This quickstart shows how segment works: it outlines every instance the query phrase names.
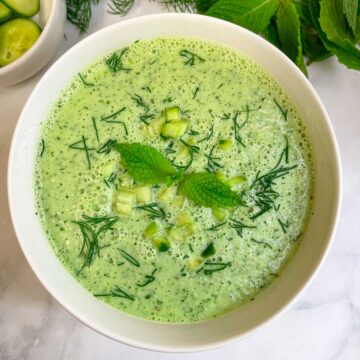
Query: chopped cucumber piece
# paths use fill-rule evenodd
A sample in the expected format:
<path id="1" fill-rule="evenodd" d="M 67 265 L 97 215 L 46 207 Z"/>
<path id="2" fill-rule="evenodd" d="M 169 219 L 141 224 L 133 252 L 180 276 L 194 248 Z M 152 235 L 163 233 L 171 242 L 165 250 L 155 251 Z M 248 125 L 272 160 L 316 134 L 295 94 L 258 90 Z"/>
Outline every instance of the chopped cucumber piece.
<path id="1" fill-rule="evenodd" d="M 176 107 L 173 107 L 166 109 L 165 113 L 166 115 L 166 120 L 169 122 L 180 120 L 181 120 L 181 114 L 180 109 L 178 106 L 174 106 Z"/>
<path id="2" fill-rule="evenodd" d="M 189 237 L 199 232 L 199 228 L 196 224 L 192 223 L 193 224 L 189 224 L 184 226 L 185 228 L 185 232 L 187 237 Z"/>
<path id="3" fill-rule="evenodd" d="M 188 126 L 188 122 L 184 120 L 179 120 L 177 121 L 169 122 L 164 125 L 162 129 L 161 134 L 166 137 L 174 138 L 178 138 L 182 136 L 186 131 Z"/>
<path id="4" fill-rule="evenodd" d="M 212 211 L 212 213 L 216 220 L 220 221 L 219 222 L 223 221 L 226 217 L 227 215 L 227 211 L 223 209 L 215 208 L 213 208 Z"/>
<path id="5" fill-rule="evenodd" d="M 150 238 L 154 236 L 158 231 L 159 229 L 158 224 L 154 221 L 147 226 L 144 232 L 144 236 L 149 239 Z"/>
<path id="6" fill-rule="evenodd" d="M 133 178 L 128 175 L 129 174 L 126 174 L 122 175 L 119 179 L 120 182 L 122 187 L 123 187 L 127 188 L 132 186 L 133 184 Z"/>
<path id="7" fill-rule="evenodd" d="M 155 246 L 159 251 L 160 252 L 165 252 L 169 250 L 170 248 L 170 242 L 167 238 L 162 236 L 163 237 L 157 237 L 152 240 Z"/>
<path id="8" fill-rule="evenodd" d="M 164 113 L 161 113 L 159 117 L 155 120 L 151 122 L 147 128 L 150 134 L 154 136 L 159 136 L 164 125 L 165 125 L 166 121 L 166 115 L 165 117 Z"/>
<path id="9" fill-rule="evenodd" d="M 0 22 L 3 22 L 8 19 L 12 16 L 12 11 L 2 3 L 0 1 Z"/>
<path id="10" fill-rule="evenodd" d="M 2 0 L 2 1 L 5 5 L 16 13 L 23 16 L 27 17 L 31 17 L 35 15 L 39 11 L 40 7 L 40 1 L 38 0 Z"/>
<path id="11" fill-rule="evenodd" d="M 236 176 L 231 178 L 227 180 L 226 179 L 226 183 L 230 186 L 233 186 L 246 182 L 246 178 L 242 176 Z"/>
<path id="12" fill-rule="evenodd" d="M 202 258 L 198 257 L 195 258 L 193 258 L 188 261 L 187 265 L 190 270 L 194 270 L 200 267 L 204 260 Z"/>
<path id="13" fill-rule="evenodd" d="M 139 203 L 146 203 L 151 202 L 152 196 L 152 190 L 151 186 L 142 186 L 140 187 L 135 187 L 134 190 L 136 197 L 136 202 Z"/>
<path id="14" fill-rule="evenodd" d="M 175 188 L 173 187 L 165 187 L 160 193 L 158 197 L 158 200 L 163 204 L 168 206 L 175 194 Z"/>
<path id="15" fill-rule="evenodd" d="M 215 248 L 213 242 L 209 243 L 207 247 L 202 251 L 201 255 L 203 258 L 207 258 L 215 254 Z"/>
<path id="16" fill-rule="evenodd" d="M 119 214 L 130 216 L 132 215 L 133 209 L 131 204 L 127 204 L 119 202 L 116 202 L 115 207 L 115 211 Z"/>
<path id="17" fill-rule="evenodd" d="M 188 147 L 182 144 L 181 144 L 177 153 L 175 158 L 176 162 L 180 162 L 185 160 L 189 158 L 190 156 L 190 152 Z"/>
<path id="18" fill-rule="evenodd" d="M 225 174 L 220 170 L 221 171 L 217 171 L 215 174 L 217 178 L 221 181 L 225 181 L 226 179 Z"/>
<path id="19" fill-rule="evenodd" d="M 185 225 L 192 224 L 193 222 L 190 216 L 187 212 L 182 212 L 184 213 L 179 214 L 175 222 L 176 226 L 180 227 Z"/>
<path id="20" fill-rule="evenodd" d="M 180 229 L 176 227 L 172 227 L 168 229 L 168 235 L 174 239 L 175 240 L 180 241 L 184 239 L 184 235 L 181 229 Z"/>
<path id="21" fill-rule="evenodd" d="M 118 191 L 115 198 L 115 210 L 117 213 L 130 216 L 132 214 L 133 210 L 133 206 L 135 199 L 135 194 L 133 191 L 129 190 L 121 189 L 123 190 Z"/>
<path id="22" fill-rule="evenodd" d="M 224 151 L 230 151 L 232 146 L 232 140 L 230 139 L 226 139 L 228 140 L 220 140 L 219 143 L 219 148 Z"/>
<path id="23" fill-rule="evenodd" d="M 17 59 L 25 53 L 36 41 L 39 37 L 41 33 L 41 29 L 36 23 L 29 19 L 18 18 L 6 22 L 0 26 L 0 66 L 4 66 L 9 64 Z"/>
<path id="24" fill-rule="evenodd" d="M 185 200 L 185 197 L 181 196 L 176 196 L 173 201 L 173 205 L 179 208 L 182 208 L 184 204 Z"/>

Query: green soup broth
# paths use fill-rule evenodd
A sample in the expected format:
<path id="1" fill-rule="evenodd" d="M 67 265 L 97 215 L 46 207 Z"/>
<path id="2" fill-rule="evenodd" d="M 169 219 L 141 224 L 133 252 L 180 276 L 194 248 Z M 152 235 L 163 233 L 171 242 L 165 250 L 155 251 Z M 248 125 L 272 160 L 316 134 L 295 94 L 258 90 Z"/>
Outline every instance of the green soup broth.
<path id="1" fill-rule="evenodd" d="M 293 253 L 305 228 L 311 204 L 312 171 L 310 147 L 302 121 L 288 97 L 271 76 L 252 60 L 235 50 L 198 39 L 165 37 L 151 40 L 142 40 L 100 59 L 77 75 L 59 97 L 42 128 L 42 137 L 35 172 L 38 212 L 51 245 L 65 267 L 89 292 L 118 309 L 139 317 L 166 322 L 192 322 L 214 318 L 253 299 L 278 276 Z M 213 209 L 199 206 L 176 194 L 176 184 L 169 188 L 162 184 L 150 187 L 151 198 L 132 204 L 131 215 L 117 214 L 115 202 L 119 191 L 137 186 L 120 161 L 120 154 L 108 147 L 110 140 L 125 143 L 138 143 L 153 146 L 179 167 L 188 166 L 185 173 L 211 171 L 224 181 L 233 179 L 232 189 L 241 195 L 245 205 L 230 209 Z M 151 124 L 159 118 L 163 111 L 177 106 L 188 123 L 187 132 L 180 139 L 165 138 L 151 131 Z M 154 244 L 154 236 L 168 238 L 170 249 L 161 253 Z M 99 251 L 86 263 L 93 248 L 87 246 L 92 230 L 96 234 Z M 156 235 L 143 236 L 153 221 L 156 225 Z M 186 144 L 196 146 L 197 150 L 193 154 Z M 159 206 L 164 212 L 159 215 Z"/>

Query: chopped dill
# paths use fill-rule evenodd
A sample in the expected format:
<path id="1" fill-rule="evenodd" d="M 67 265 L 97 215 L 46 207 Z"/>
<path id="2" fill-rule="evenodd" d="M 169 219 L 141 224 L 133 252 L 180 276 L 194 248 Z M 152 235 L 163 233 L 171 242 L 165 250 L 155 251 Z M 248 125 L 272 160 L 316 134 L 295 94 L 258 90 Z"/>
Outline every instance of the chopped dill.
<path id="1" fill-rule="evenodd" d="M 152 119 L 156 116 L 153 114 L 143 114 L 145 115 L 140 115 L 140 117 L 139 117 L 141 121 L 147 125 L 149 125 L 149 121 L 148 120 Z"/>
<path id="2" fill-rule="evenodd" d="M 225 269 L 230 266 L 231 266 L 231 262 L 226 262 L 228 263 L 222 262 L 215 262 L 207 261 L 204 263 L 204 267 L 202 268 L 201 269 L 205 275 L 211 275 L 215 272 L 221 271 Z"/>
<path id="3" fill-rule="evenodd" d="M 170 10 L 172 9 L 177 12 L 194 12 L 194 0 L 160 0 L 160 3 L 165 4 L 166 7 Z"/>
<path id="4" fill-rule="evenodd" d="M 149 217 L 152 219 L 158 218 L 160 219 L 164 219 L 166 215 L 164 210 L 156 203 L 152 203 L 141 206 L 138 206 L 135 208 L 140 209 L 146 211 L 149 213 Z"/>
<path id="5" fill-rule="evenodd" d="M 78 28 L 81 34 L 86 32 L 89 26 L 92 15 L 91 3 L 94 3 L 95 5 L 99 4 L 100 0 L 66 0 L 67 15 L 67 19 Z"/>
<path id="6" fill-rule="evenodd" d="M 194 155 L 199 153 L 200 149 L 198 146 L 189 144 L 183 140 L 181 139 L 180 138 L 180 142 L 189 149 L 190 158 L 187 164 L 185 165 L 178 165 L 174 163 L 172 163 L 174 167 L 175 166 L 178 169 L 185 171 L 190 167 L 194 160 Z"/>
<path id="7" fill-rule="evenodd" d="M 88 169 L 91 169 L 91 164 L 89 151 L 95 150 L 91 148 L 88 148 L 86 141 L 87 139 L 82 134 L 82 139 L 70 145 L 69 144 L 69 148 L 79 150 L 85 151 L 86 155 L 87 162 L 88 166 Z M 82 147 L 79 146 L 82 144 Z"/>
<path id="8" fill-rule="evenodd" d="M 173 100 L 173 98 L 172 98 L 169 96 L 163 100 L 164 105 L 166 103 L 171 103 Z"/>
<path id="9" fill-rule="evenodd" d="M 194 252 L 193 248 L 191 244 L 188 244 L 190 252 L 193 253 Z"/>
<path id="10" fill-rule="evenodd" d="M 226 223 L 227 225 L 227 221 L 220 223 L 215 225 L 211 227 L 206 229 L 208 231 L 215 231 L 219 230 L 219 228 L 225 225 Z"/>
<path id="11" fill-rule="evenodd" d="M 213 173 L 219 168 L 223 168 L 223 166 L 217 161 L 221 159 L 219 157 L 215 157 L 213 156 L 213 152 L 215 148 L 216 145 L 214 145 L 211 149 L 209 153 L 210 154 L 205 154 L 205 156 L 208 160 L 206 169 L 209 173 Z"/>
<path id="12" fill-rule="evenodd" d="M 271 245 L 266 242 L 257 240 L 253 238 L 250 239 L 250 240 L 255 243 L 260 245 L 264 245 L 264 246 L 269 248 L 272 249 L 273 249 Z"/>
<path id="13" fill-rule="evenodd" d="M 222 117 L 221 116 L 221 120 L 229 120 L 231 116 L 231 113 L 224 113 Z"/>
<path id="14" fill-rule="evenodd" d="M 208 140 L 212 137 L 214 132 L 214 128 L 213 123 L 211 126 L 210 133 L 202 139 L 198 141 L 200 143 Z"/>
<path id="15" fill-rule="evenodd" d="M 96 120 L 93 116 L 92 118 L 92 122 L 96 136 L 98 142 L 100 142 L 99 137 L 98 129 L 96 124 Z"/>
<path id="16" fill-rule="evenodd" d="M 247 229 L 256 228 L 256 226 L 252 226 L 244 224 L 243 223 L 239 221 L 234 219 L 229 219 L 232 221 L 229 224 L 232 228 L 236 230 L 237 233 L 241 238 L 243 234 L 243 229 Z"/>
<path id="17" fill-rule="evenodd" d="M 86 265 L 89 267 L 92 263 L 96 254 L 99 258 L 101 248 L 99 244 L 99 239 L 101 235 L 112 228 L 114 224 L 118 221 L 118 217 L 116 216 L 91 217 L 83 214 L 83 220 L 79 221 L 73 221 L 73 223 L 78 225 L 82 236 L 82 244 L 81 249 L 79 255 L 84 257 L 84 262 L 77 274 L 77 277 Z"/>
<path id="18" fill-rule="evenodd" d="M 114 120 L 117 116 L 118 115 L 122 113 L 126 108 L 127 107 L 124 107 L 119 110 L 107 116 L 101 118 L 101 121 L 104 121 L 108 123 L 121 123 L 118 121 Z"/>
<path id="19" fill-rule="evenodd" d="M 128 49 L 127 47 L 120 50 L 120 53 L 116 52 L 115 52 L 109 57 L 105 60 L 105 62 L 109 69 L 114 73 L 116 73 L 120 71 L 131 71 L 131 69 L 129 68 L 125 68 L 123 64 L 123 56 L 128 52 L 129 48 Z"/>
<path id="20" fill-rule="evenodd" d="M 119 287 L 116 285 L 115 289 L 113 290 L 109 293 L 94 294 L 94 296 L 99 297 L 104 297 L 108 296 L 113 297 L 117 297 L 127 299 L 133 301 L 135 300 L 135 298 L 127 293 Z"/>
<path id="21" fill-rule="evenodd" d="M 177 152 L 175 151 L 177 150 L 173 149 L 174 143 L 175 142 L 171 141 L 164 150 L 165 153 L 168 154 L 172 154 Z"/>
<path id="22" fill-rule="evenodd" d="M 194 101 L 200 89 L 199 87 L 196 87 L 194 92 L 193 95 L 193 99 Z"/>
<path id="23" fill-rule="evenodd" d="M 155 281 L 155 277 L 154 274 L 156 273 L 157 269 L 155 268 L 150 275 L 145 275 L 145 279 L 143 283 L 137 283 L 136 285 L 140 287 L 144 287 L 148 285 L 154 281 Z"/>
<path id="24" fill-rule="evenodd" d="M 285 222 L 284 222 L 278 218 L 279 219 L 277 219 L 279 223 L 284 234 L 288 233 L 287 232 L 288 227 L 289 229 L 289 224 L 288 220 Z"/>
<path id="25" fill-rule="evenodd" d="M 84 78 L 81 73 L 78 73 L 79 76 L 82 82 L 85 86 L 94 86 L 94 84 L 87 82 Z"/>
<path id="26" fill-rule="evenodd" d="M 129 12 L 134 4 L 135 0 L 110 0 L 108 3 L 108 9 L 109 7 L 108 13 L 110 14 L 124 16 Z"/>
<path id="27" fill-rule="evenodd" d="M 113 184 L 117 190 L 117 184 L 115 184 L 115 182 L 117 178 L 117 174 L 116 172 L 112 172 L 109 176 L 108 178 L 104 178 L 103 180 L 107 187 L 110 188 L 110 184 Z"/>
<path id="28" fill-rule="evenodd" d="M 204 59 L 198 55 L 188 50 L 184 49 L 180 51 L 180 55 L 184 58 L 184 64 L 187 65 L 194 66 L 196 62 L 201 62 L 199 63 L 205 62 L 205 59 Z"/>
<path id="29" fill-rule="evenodd" d="M 109 154 L 113 147 L 116 143 L 116 140 L 108 139 L 97 151 L 97 153 L 105 153 L 106 155 Z"/>
<path id="30" fill-rule="evenodd" d="M 118 249 L 123 258 L 129 262 L 133 265 L 137 267 L 140 267 L 140 263 L 131 255 L 125 251 L 119 248 Z"/>
<path id="31" fill-rule="evenodd" d="M 237 111 L 233 117 L 232 120 L 233 120 L 234 132 L 234 137 L 237 142 L 244 147 L 246 147 L 243 141 L 241 136 L 240 131 L 246 124 L 248 122 L 248 118 L 241 124 L 240 125 L 237 121 L 238 115 L 239 117 L 240 112 Z"/>
<path id="32" fill-rule="evenodd" d="M 44 139 L 41 139 L 40 146 L 40 155 L 38 156 L 42 157 L 45 151 L 45 143 Z"/>
<path id="33" fill-rule="evenodd" d="M 288 111 L 287 109 L 283 109 L 280 104 L 279 104 L 275 98 L 273 98 L 274 101 L 277 107 L 280 111 L 282 115 L 283 116 L 285 121 L 287 121 Z"/>
<path id="34" fill-rule="evenodd" d="M 150 93 L 152 93 L 151 88 L 150 90 L 149 86 L 144 86 L 146 87 L 142 87 L 142 90 L 146 90 Z"/>
<path id="35" fill-rule="evenodd" d="M 224 83 L 221 83 L 218 87 L 217 89 L 219 89 L 223 87 Z"/>
<path id="36" fill-rule="evenodd" d="M 190 129 L 190 131 L 188 133 L 189 135 L 194 136 L 199 135 L 199 132 L 196 131 L 192 129 Z"/>
<path id="37" fill-rule="evenodd" d="M 140 96 L 141 95 L 135 94 L 134 95 L 131 99 L 135 101 L 136 105 L 143 108 L 147 111 L 148 111 L 149 107 L 144 101 L 142 97 Z"/>

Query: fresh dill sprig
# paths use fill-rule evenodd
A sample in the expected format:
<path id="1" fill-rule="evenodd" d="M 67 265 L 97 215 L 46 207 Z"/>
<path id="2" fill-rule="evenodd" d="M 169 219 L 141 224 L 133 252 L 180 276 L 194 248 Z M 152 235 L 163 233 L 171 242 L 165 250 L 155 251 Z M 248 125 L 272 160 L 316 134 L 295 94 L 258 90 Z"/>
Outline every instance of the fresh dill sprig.
<path id="1" fill-rule="evenodd" d="M 109 57 L 105 60 L 106 64 L 113 73 L 116 73 L 120 71 L 131 71 L 131 69 L 129 68 L 124 67 L 123 62 L 123 57 L 128 51 L 129 49 L 130 48 L 126 47 L 122 49 L 121 48 L 120 52 L 121 53 L 115 52 Z"/>
<path id="2" fill-rule="evenodd" d="M 79 221 L 73 221 L 73 223 L 78 225 L 82 236 L 82 244 L 80 252 L 80 256 L 84 257 L 84 262 L 77 274 L 78 276 L 85 266 L 90 266 L 93 261 L 95 256 L 100 256 L 100 249 L 102 248 L 99 244 L 99 237 L 107 231 L 112 229 L 113 225 L 118 221 L 118 217 L 116 216 L 91 217 L 83 214 L 83 220 Z"/>
<path id="3" fill-rule="evenodd" d="M 116 144 L 116 140 L 110 139 L 109 138 L 97 151 L 97 153 L 103 153 L 107 155 L 108 154 L 109 154 L 113 147 Z"/>
<path id="4" fill-rule="evenodd" d="M 79 77 L 84 85 L 87 86 L 94 86 L 94 84 L 87 82 L 84 78 L 81 73 L 78 73 Z"/>
<path id="5" fill-rule="evenodd" d="M 41 139 L 40 146 L 40 152 L 39 156 L 42 157 L 45 151 L 45 143 L 44 139 Z"/>
<path id="6" fill-rule="evenodd" d="M 145 109 L 145 111 L 148 111 L 149 110 L 149 106 L 145 103 L 144 99 L 139 95 L 138 94 L 134 94 L 134 95 L 131 99 L 135 101 L 136 105 L 139 107 L 141 107 Z"/>
<path id="7" fill-rule="evenodd" d="M 215 231 L 219 230 L 219 228 L 225 225 L 226 223 L 227 225 L 227 221 L 220 223 L 215 225 L 211 227 L 206 229 L 208 231 Z"/>
<path id="8" fill-rule="evenodd" d="M 273 98 L 273 100 L 275 103 L 277 107 L 280 111 L 282 115 L 283 116 L 285 121 L 287 121 L 288 111 L 287 109 L 283 109 L 280 104 L 279 104 L 275 98 Z"/>
<path id="9" fill-rule="evenodd" d="M 92 3 L 98 5 L 101 0 L 66 0 L 67 14 L 67 19 L 76 26 L 79 30 L 81 34 L 86 32 L 89 26 L 92 15 L 92 11 L 91 6 Z"/>
<path id="10" fill-rule="evenodd" d="M 188 133 L 188 134 L 192 136 L 196 136 L 200 134 L 199 132 L 192 129 L 190 129 Z"/>
<path id="11" fill-rule="evenodd" d="M 79 150 L 85 151 L 87 161 L 88 165 L 88 169 L 91 169 L 91 164 L 89 151 L 92 151 L 96 149 L 90 148 L 88 147 L 86 141 L 87 139 L 82 134 L 82 139 L 70 145 L 69 144 L 69 148 Z"/>
<path id="12" fill-rule="evenodd" d="M 127 299 L 133 301 L 135 300 L 134 296 L 131 295 L 127 293 L 118 286 L 115 286 L 115 289 L 113 290 L 109 293 L 94 294 L 94 296 L 99 297 L 104 297 L 108 296 L 113 297 L 117 297 Z"/>
<path id="13" fill-rule="evenodd" d="M 117 184 L 115 184 L 115 180 L 117 179 L 117 174 L 116 172 L 112 172 L 107 179 L 105 177 L 103 180 L 107 187 L 110 188 L 110 184 L 111 184 L 115 185 L 116 190 L 118 188 Z"/>
<path id="14" fill-rule="evenodd" d="M 221 159 L 218 157 L 213 156 L 214 148 L 215 150 L 215 144 L 211 149 L 209 153 L 210 154 L 205 154 L 205 156 L 208 160 L 206 169 L 209 173 L 213 173 L 219 168 L 223 168 L 223 165 L 222 165 L 217 161 Z"/>
<path id="15" fill-rule="evenodd" d="M 269 248 L 272 249 L 273 249 L 271 245 L 266 242 L 257 240 L 253 238 L 250 239 L 250 240 L 255 243 L 259 244 L 260 245 L 264 245 L 264 246 Z"/>
<path id="16" fill-rule="evenodd" d="M 96 120 L 93 116 L 92 118 L 92 122 L 96 136 L 96 137 L 98 141 L 99 142 L 100 142 L 98 130 L 96 123 Z"/>
<path id="17" fill-rule="evenodd" d="M 169 97 L 166 97 L 163 101 L 164 104 L 169 103 L 170 103 L 174 100 L 173 99 L 171 96 L 167 96 Z"/>
<path id="18" fill-rule="evenodd" d="M 222 262 L 216 262 L 206 261 L 201 269 L 205 275 L 211 275 L 215 272 L 221 271 L 225 269 L 230 266 L 231 266 L 231 262 L 226 262 L 228 263 Z"/>
<path id="19" fill-rule="evenodd" d="M 174 143 L 175 142 L 171 141 L 164 150 L 165 153 L 168 154 L 172 154 L 177 152 L 175 151 L 177 150 L 173 149 Z"/>
<path id="20" fill-rule="evenodd" d="M 160 0 L 159 2 L 163 4 L 170 10 L 172 9 L 177 12 L 189 12 L 193 13 L 196 5 L 194 0 Z"/>
<path id="21" fill-rule="evenodd" d="M 117 116 L 117 115 L 121 114 L 125 109 L 126 111 L 126 107 L 122 107 L 121 109 L 107 116 L 101 118 L 101 121 L 104 121 L 110 123 L 121 123 L 118 121 L 114 120 Z"/>
<path id="22" fill-rule="evenodd" d="M 197 86 L 194 91 L 193 95 L 193 99 L 194 101 L 196 97 L 200 89 L 201 88 Z"/>
<path id="23" fill-rule="evenodd" d="M 201 62 L 199 63 L 205 62 L 205 59 L 204 59 L 198 55 L 188 50 L 184 49 L 180 51 L 180 55 L 184 58 L 184 64 L 187 65 L 193 66 L 197 63 L 195 62 Z"/>
<path id="24" fill-rule="evenodd" d="M 141 121 L 147 125 L 149 125 L 149 121 L 148 120 L 152 119 L 156 116 L 153 114 L 144 114 L 139 116 L 140 120 Z"/>
<path id="25" fill-rule="evenodd" d="M 183 140 L 181 139 L 180 138 L 180 142 L 189 149 L 189 152 L 190 158 L 187 164 L 185 165 L 179 165 L 172 162 L 173 166 L 180 170 L 185 171 L 191 166 L 194 160 L 194 156 L 199 153 L 200 149 L 198 146 L 189 144 Z"/>
<path id="26" fill-rule="evenodd" d="M 234 137 L 237 142 L 244 147 L 246 147 L 242 139 L 242 137 L 240 133 L 240 130 L 245 126 L 248 121 L 248 117 L 243 123 L 239 124 L 237 121 L 237 119 L 240 113 L 238 110 L 233 117 L 232 120 L 233 120 L 234 132 Z"/>
<path id="27" fill-rule="evenodd" d="M 125 16 L 131 9 L 134 4 L 135 0 L 110 0 L 108 3 L 108 9 L 109 7 L 108 13 L 115 15 Z"/>
<path id="28" fill-rule="evenodd" d="M 142 206 L 138 206 L 135 208 L 140 209 L 146 211 L 149 213 L 149 217 L 152 219 L 158 218 L 160 219 L 164 219 L 166 216 L 166 214 L 164 210 L 156 203 L 151 203 Z"/>
<path id="29" fill-rule="evenodd" d="M 256 228 L 256 226 L 247 225 L 235 219 L 230 219 L 231 222 L 229 224 L 232 228 L 236 230 L 237 233 L 241 238 L 243 234 L 243 229 L 248 228 L 246 229 Z"/>
<path id="30" fill-rule="evenodd" d="M 289 229 L 289 224 L 288 220 L 285 222 L 281 221 L 283 220 L 277 219 L 279 223 L 284 234 L 288 233 L 287 232 L 288 227 Z"/>
<path id="31" fill-rule="evenodd" d="M 209 134 L 202 139 L 198 141 L 200 143 L 208 140 L 212 137 L 214 132 L 214 127 L 212 123 L 211 128 Z"/>
<path id="32" fill-rule="evenodd" d="M 155 268 L 150 275 L 145 275 L 145 279 L 143 283 L 137 283 L 136 285 L 139 287 L 144 287 L 148 285 L 154 281 L 155 281 L 155 277 L 154 274 L 156 273 L 157 269 Z"/>
<path id="33" fill-rule="evenodd" d="M 123 258 L 129 262 L 133 265 L 137 267 L 140 267 L 140 263 L 131 255 L 125 251 L 119 248 L 118 249 Z"/>

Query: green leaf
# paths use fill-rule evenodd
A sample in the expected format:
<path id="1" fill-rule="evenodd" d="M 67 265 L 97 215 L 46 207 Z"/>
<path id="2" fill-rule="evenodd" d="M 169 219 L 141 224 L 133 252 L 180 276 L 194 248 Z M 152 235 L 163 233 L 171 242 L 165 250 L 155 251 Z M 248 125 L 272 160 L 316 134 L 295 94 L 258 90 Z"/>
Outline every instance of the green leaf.
<path id="1" fill-rule="evenodd" d="M 231 190 L 229 186 L 220 181 L 214 174 L 206 173 L 193 173 L 185 176 L 183 180 L 179 185 L 179 192 L 191 200 L 196 204 L 202 206 L 214 208 L 220 208 L 235 207 L 242 204 L 240 196 Z"/>
<path id="2" fill-rule="evenodd" d="M 122 162 L 129 173 L 137 182 L 145 184 L 153 184 L 166 183 L 170 185 L 181 176 L 181 173 L 177 172 L 169 160 L 153 147 L 134 143 L 132 144 L 125 144 L 117 143 L 114 147 L 121 155 Z"/>
<path id="3" fill-rule="evenodd" d="M 357 22 L 357 16 L 359 4 L 359 0 L 343 0 L 343 11 L 346 17 L 347 21 L 353 32 L 353 33 L 355 37 L 356 32 Z"/>
<path id="4" fill-rule="evenodd" d="M 315 28 L 311 26 L 302 26 L 301 36 L 302 40 L 303 52 L 308 58 L 307 65 L 312 64 L 310 63 L 324 60 L 333 54 L 327 50 L 319 36 Z"/>
<path id="5" fill-rule="evenodd" d="M 199 13 L 203 13 L 205 12 L 219 0 L 195 0 L 195 4 L 196 8 Z"/>
<path id="6" fill-rule="evenodd" d="M 331 52 L 336 55 L 339 61 L 349 68 L 360 70 L 360 51 L 354 47 L 344 47 L 329 40 L 320 25 L 319 19 L 320 15 L 320 6 L 318 0 L 309 0 L 309 5 L 311 17 L 314 25 L 325 47 Z"/>
<path id="7" fill-rule="evenodd" d="M 204 14 L 223 19 L 240 25 L 256 33 L 262 32 L 268 25 L 278 6 L 279 0 L 219 0 Z"/>
<path id="8" fill-rule="evenodd" d="M 273 44 L 275 46 L 280 49 L 281 47 L 281 45 L 277 28 L 274 18 L 272 18 L 268 26 L 264 31 L 263 34 L 267 40 Z"/>
<path id="9" fill-rule="evenodd" d="M 282 0 L 279 4 L 276 14 L 276 23 L 282 50 L 303 72 L 307 76 L 307 72 L 303 59 L 301 38 L 300 29 L 300 23 L 299 16 L 294 5 L 291 0 Z"/>

